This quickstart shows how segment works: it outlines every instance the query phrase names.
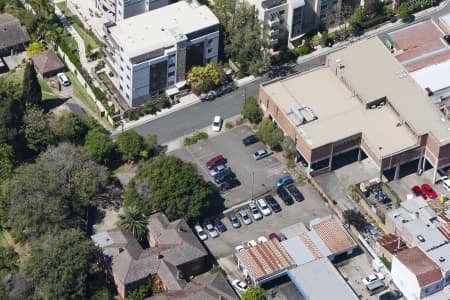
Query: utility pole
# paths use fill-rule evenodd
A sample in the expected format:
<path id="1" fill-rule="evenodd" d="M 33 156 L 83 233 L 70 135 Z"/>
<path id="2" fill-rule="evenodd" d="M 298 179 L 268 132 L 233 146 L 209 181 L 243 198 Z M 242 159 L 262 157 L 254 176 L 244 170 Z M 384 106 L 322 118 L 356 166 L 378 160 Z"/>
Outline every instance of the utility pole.
<path id="1" fill-rule="evenodd" d="M 251 199 L 249 200 L 253 200 L 254 194 L 254 171 L 252 171 L 252 179 L 251 194 Z"/>

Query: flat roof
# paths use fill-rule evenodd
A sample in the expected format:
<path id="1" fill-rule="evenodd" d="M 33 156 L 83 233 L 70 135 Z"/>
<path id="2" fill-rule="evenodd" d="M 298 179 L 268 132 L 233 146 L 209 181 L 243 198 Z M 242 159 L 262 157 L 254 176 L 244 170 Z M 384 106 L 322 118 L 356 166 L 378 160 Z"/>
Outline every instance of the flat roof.
<path id="1" fill-rule="evenodd" d="M 450 243 L 448 243 L 444 245 L 436 248 L 427 252 L 427 255 L 445 272 L 450 271 Z"/>
<path id="2" fill-rule="evenodd" d="M 444 62 L 426 67 L 411 73 L 411 75 L 422 88 L 423 89 L 430 88 L 434 92 L 444 89 L 450 86 L 450 54 L 449 59 Z"/>
<path id="3" fill-rule="evenodd" d="M 208 7 L 204 5 L 197 7 L 190 5 L 185 1 L 181 1 L 176 3 L 129 18 L 119 22 L 114 26 L 110 27 L 111 36 L 119 45 L 125 49 L 130 58 L 147 53 L 153 50 L 170 47 L 174 45 L 177 41 L 177 36 L 181 36 L 212 26 L 220 24 L 218 20 Z"/>
<path id="4" fill-rule="evenodd" d="M 363 101 L 372 101 L 384 97 L 388 100 L 399 114 L 401 119 L 407 122 L 417 135 L 423 135 L 431 132 L 441 145 L 449 143 L 450 139 L 450 135 L 449 126 L 441 121 L 443 115 L 439 110 L 430 100 L 426 94 L 395 58 L 391 55 L 389 51 L 378 38 L 374 37 L 355 43 L 351 46 L 334 53 L 328 56 L 331 61 L 336 61 L 338 58 L 345 67 L 338 70 L 338 76 L 343 76 L 348 85 L 354 88 Z M 388 131 L 391 136 L 400 137 L 393 132 Z"/>
<path id="5" fill-rule="evenodd" d="M 440 17 L 439 16 L 439 20 L 450 30 L 450 14 L 445 14 L 447 15 L 444 15 Z"/>
<path id="6" fill-rule="evenodd" d="M 294 283 L 304 295 L 308 299 L 347 299 L 345 300 L 359 299 L 355 293 L 344 279 L 328 259 L 325 257 L 307 263 L 290 270 L 289 271 L 289 276 Z"/>

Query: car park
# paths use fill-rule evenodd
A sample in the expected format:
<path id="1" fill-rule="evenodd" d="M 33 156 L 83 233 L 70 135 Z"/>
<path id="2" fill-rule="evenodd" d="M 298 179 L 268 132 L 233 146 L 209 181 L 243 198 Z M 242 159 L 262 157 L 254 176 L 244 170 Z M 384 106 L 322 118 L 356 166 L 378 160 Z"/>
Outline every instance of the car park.
<path id="1" fill-rule="evenodd" d="M 242 141 L 245 146 L 248 146 L 253 144 L 259 141 L 259 139 L 255 134 L 251 134 L 253 135 L 250 135 L 244 138 Z"/>
<path id="2" fill-rule="evenodd" d="M 433 199 L 437 198 L 437 194 L 432 188 L 429 184 L 422 184 L 421 187 L 422 191 L 426 194 L 427 197 Z"/>
<path id="3" fill-rule="evenodd" d="M 249 225 L 252 224 L 252 220 L 249 215 L 248 215 L 246 211 L 242 210 L 241 209 L 238 213 L 242 220 L 245 225 Z"/>
<path id="4" fill-rule="evenodd" d="M 248 205 L 250 212 L 255 221 L 261 220 L 263 217 L 263 216 L 254 202 L 250 202 Z"/>
<path id="5" fill-rule="evenodd" d="M 239 180 L 235 178 L 226 178 L 220 185 L 220 190 L 222 191 L 226 191 L 238 186 L 241 184 Z"/>
<path id="6" fill-rule="evenodd" d="M 266 238 L 267 237 L 261 236 L 257 238 L 258 243 L 261 243 L 259 244 L 263 243 L 268 242 L 268 239 Z"/>
<path id="7" fill-rule="evenodd" d="M 220 132 L 220 129 L 221 131 L 223 121 L 221 117 L 219 116 L 215 116 L 212 123 L 212 130 L 216 132 Z"/>
<path id="8" fill-rule="evenodd" d="M 247 242 L 247 246 L 250 248 L 258 245 L 257 244 L 254 240 L 253 240 L 251 240 Z"/>
<path id="9" fill-rule="evenodd" d="M 265 198 L 265 200 L 268 205 L 274 213 L 277 213 L 281 211 L 282 210 L 281 207 L 274 197 L 271 195 L 267 195 Z"/>
<path id="10" fill-rule="evenodd" d="M 277 192 L 279 196 L 283 201 L 286 205 L 292 205 L 294 203 L 293 199 L 282 185 L 277 188 Z"/>
<path id="11" fill-rule="evenodd" d="M 362 280 L 363 284 L 367 285 L 373 282 L 377 281 L 382 280 L 384 279 L 384 275 L 380 273 L 375 273 L 377 274 L 372 274 L 363 278 Z"/>
<path id="12" fill-rule="evenodd" d="M 293 183 L 293 178 L 292 180 L 291 176 L 287 175 L 285 176 L 284 176 L 277 180 L 275 184 L 277 188 L 278 187 L 279 187 Z"/>
<path id="13" fill-rule="evenodd" d="M 241 227 L 241 223 L 237 216 L 233 213 L 230 213 L 228 216 L 228 218 L 234 229 L 235 228 L 239 228 Z"/>
<path id="14" fill-rule="evenodd" d="M 287 186 L 287 189 L 297 202 L 300 202 L 304 200 L 304 196 L 303 195 L 298 189 L 295 185 L 291 185 Z"/>
<path id="15" fill-rule="evenodd" d="M 205 228 L 208 233 L 211 237 L 212 238 L 217 238 L 219 235 L 215 228 L 214 227 L 211 223 L 207 223 L 205 226 Z"/>
<path id="16" fill-rule="evenodd" d="M 220 173 L 230 168 L 229 167 L 229 166 L 225 164 L 219 164 L 221 165 L 217 165 L 210 169 L 210 171 L 209 171 L 211 176 L 214 177 Z"/>
<path id="17" fill-rule="evenodd" d="M 395 300 L 399 299 L 404 295 L 398 290 L 393 290 L 384 293 L 379 296 L 379 300 Z"/>
<path id="18" fill-rule="evenodd" d="M 222 233 L 226 231 L 227 231 L 227 229 L 225 225 L 219 218 L 215 218 L 214 221 L 214 225 L 219 232 Z"/>
<path id="19" fill-rule="evenodd" d="M 241 292 L 245 292 L 248 288 L 248 285 L 244 282 L 240 280 L 236 280 L 238 279 L 232 281 L 232 285 L 239 291 Z"/>
<path id="20" fill-rule="evenodd" d="M 224 156 L 220 154 L 210 159 L 206 164 L 206 165 L 208 169 L 212 169 L 214 167 L 218 165 L 222 165 L 226 163 L 228 161 L 223 157 Z"/>
<path id="21" fill-rule="evenodd" d="M 259 209 L 264 216 L 267 216 L 271 214 L 271 211 L 267 204 L 264 200 L 265 199 L 259 199 L 255 201 Z"/>
<path id="22" fill-rule="evenodd" d="M 205 240 L 208 238 L 205 232 L 201 226 L 200 225 L 196 225 L 194 228 L 196 233 L 200 240 L 204 241 Z"/>
<path id="23" fill-rule="evenodd" d="M 273 152 L 269 149 L 261 149 L 263 150 L 259 150 L 254 153 L 253 156 L 255 160 L 259 160 L 266 157 L 271 155 Z"/>

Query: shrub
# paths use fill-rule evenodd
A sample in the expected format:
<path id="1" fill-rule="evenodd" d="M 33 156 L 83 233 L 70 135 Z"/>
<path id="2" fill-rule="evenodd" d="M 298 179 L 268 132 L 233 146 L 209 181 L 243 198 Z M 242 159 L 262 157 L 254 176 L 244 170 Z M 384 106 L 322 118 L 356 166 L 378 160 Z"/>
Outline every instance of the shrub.
<path id="1" fill-rule="evenodd" d="M 206 132 L 202 131 L 200 132 L 198 132 L 196 136 L 197 139 L 200 140 L 204 140 L 208 139 L 208 134 Z"/>
<path id="2" fill-rule="evenodd" d="M 224 126 L 225 126 L 226 129 L 230 129 L 234 127 L 234 124 L 232 122 L 228 121 L 227 121 Z"/>
<path id="3" fill-rule="evenodd" d="M 254 97 L 250 96 L 244 100 L 243 106 L 241 111 L 241 115 L 252 123 L 257 124 L 261 121 L 262 117 L 262 111 L 258 104 L 257 100 Z"/>
<path id="4" fill-rule="evenodd" d="M 247 76 L 248 75 L 244 72 L 240 70 L 236 73 L 236 78 L 241 79 Z"/>
<path id="5" fill-rule="evenodd" d="M 196 142 L 195 138 L 192 136 L 187 136 L 185 137 L 183 142 L 184 146 L 189 146 L 195 144 Z"/>
<path id="6" fill-rule="evenodd" d="M 238 126 L 244 123 L 245 122 L 245 118 L 241 116 L 242 117 L 238 118 L 235 122 L 235 125 Z"/>

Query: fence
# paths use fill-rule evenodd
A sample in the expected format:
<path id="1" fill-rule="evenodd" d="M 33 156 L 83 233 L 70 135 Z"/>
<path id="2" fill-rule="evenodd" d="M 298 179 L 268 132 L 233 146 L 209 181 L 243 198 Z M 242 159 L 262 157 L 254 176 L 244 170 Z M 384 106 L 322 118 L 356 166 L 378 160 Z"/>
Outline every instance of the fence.
<path id="1" fill-rule="evenodd" d="M 73 63 L 69 60 L 67 56 L 62 49 L 58 46 L 57 49 L 58 52 L 71 72 L 73 72 L 78 80 L 81 84 L 86 90 L 87 93 L 98 107 L 101 116 L 106 118 L 112 125 L 114 125 L 114 121 L 113 120 L 107 111 L 104 106 L 97 98 L 89 85 L 77 69 Z"/>

